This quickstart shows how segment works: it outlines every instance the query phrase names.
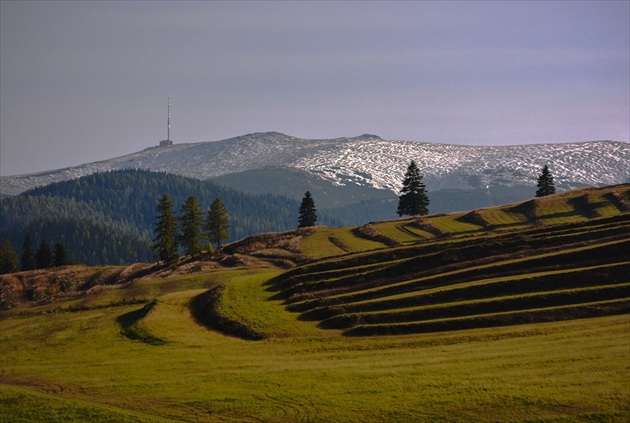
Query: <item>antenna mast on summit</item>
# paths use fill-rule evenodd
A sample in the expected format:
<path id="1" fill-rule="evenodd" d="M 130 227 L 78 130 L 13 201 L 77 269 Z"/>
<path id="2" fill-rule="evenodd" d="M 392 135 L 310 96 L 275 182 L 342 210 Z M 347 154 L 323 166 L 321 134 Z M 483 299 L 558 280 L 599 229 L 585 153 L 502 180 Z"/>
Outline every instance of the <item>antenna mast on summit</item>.
<path id="1" fill-rule="evenodd" d="M 173 145 L 173 143 L 170 139 L 170 98 L 168 98 L 167 103 L 167 139 L 159 142 L 159 146 L 162 147 L 167 147 Z"/>

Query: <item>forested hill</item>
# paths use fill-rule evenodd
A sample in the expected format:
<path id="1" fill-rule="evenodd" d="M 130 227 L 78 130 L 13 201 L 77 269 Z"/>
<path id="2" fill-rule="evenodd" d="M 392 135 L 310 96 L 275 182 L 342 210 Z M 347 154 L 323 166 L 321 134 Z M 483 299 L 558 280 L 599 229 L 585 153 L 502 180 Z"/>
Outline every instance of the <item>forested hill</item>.
<path id="1" fill-rule="evenodd" d="M 230 240 L 234 241 L 257 233 L 282 231 L 296 228 L 299 205 L 297 201 L 285 197 L 273 195 L 252 195 L 219 186 L 213 183 L 169 174 L 139 170 L 123 170 L 89 175 L 75 180 L 61 182 L 30 190 L 18 196 L 1 200 L 0 239 L 9 239 L 19 254 L 26 233 L 30 232 L 36 247 L 42 238 L 51 243 L 64 242 L 71 259 L 88 264 L 116 264 L 153 261 L 153 253 L 150 248 L 158 200 L 164 193 L 170 197 L 178 211 L 187 197 L 191 195 L 195 196 L 205 211 L 216 197 L 220 198 L 226 206 L 231 220 Z M 322 215 L 321 223 L 334 226 L 339 223 Z"/>

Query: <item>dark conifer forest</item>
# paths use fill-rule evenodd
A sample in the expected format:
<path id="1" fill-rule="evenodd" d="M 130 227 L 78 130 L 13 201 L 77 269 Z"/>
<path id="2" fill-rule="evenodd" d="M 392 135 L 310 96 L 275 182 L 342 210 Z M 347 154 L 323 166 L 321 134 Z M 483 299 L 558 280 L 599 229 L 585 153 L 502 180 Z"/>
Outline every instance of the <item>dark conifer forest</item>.
<path id="1" fill-rule="evenodd" d="M 7 239 L 14 245 L 22 245 L 26 234 L 30 233 L 36 246 L 42 238 L 53 243 L 64 243 L 71 261 L 90 265 L 103 264 L 121 264 L 137 262 L 150 262 L 156 260 L 151 247 L 156 216 L 156 207 L 161 197 L 166 194 L 172 201 L 177 211 L 189 196 L 195 196 L 203 211 L 207 211 L 215 198 L 221 198 L 230 215 L 229 239 L 235 241 L 254 234 L 290 230 L 294 228 L 298 216 L 299 202 L 282 196 L 247 194 L 204 181 L 169 174 L 137 170 L 122 170 L 95 174 L 30 190 L 18 196 L 0 200 L 0 240 Z M 341 223 L 327 216 L 321 216 L 322 224 L 338 227 Z"/>

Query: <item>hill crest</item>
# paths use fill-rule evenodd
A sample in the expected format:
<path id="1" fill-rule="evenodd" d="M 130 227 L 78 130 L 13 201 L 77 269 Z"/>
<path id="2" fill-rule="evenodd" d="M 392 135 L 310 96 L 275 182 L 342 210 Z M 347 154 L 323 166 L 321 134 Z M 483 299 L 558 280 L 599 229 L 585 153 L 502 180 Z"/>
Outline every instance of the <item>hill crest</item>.
<path id="1" fill-rule="evenodd" d="M 604 141 L 581 142 L 561 144 L 535 144 L 504 146 L 464 146 L 422 142 L 384 140 L 375 135 L 365 134 L 357 137 L 329 139 L 302 139 L 275 132 L 249 134 L 224 140 L 148 148 L 139 152 L 107 160 L 61 169 L 25 175 L 0 177 L 1 194 L 15 195 L 34 187 L 76 178 L 98 172 L 132 168 L 166 172 L 199 179 L 206 179 L 241 172 L 276 167 L 303 171 L 339 186 L 358 185 L 397 192 L 405 169 L 411 159 L 416 160 L 429 190 L 453 188 L 464 189 L 485 188 L 493 184 L 512 185 L 532 185 L 543 164 L 549 164 L 559 189 L 563 190 L 586 186 L 597 186 L 624 183 L 630 180 L 630 150 L 626 142 Z"/>

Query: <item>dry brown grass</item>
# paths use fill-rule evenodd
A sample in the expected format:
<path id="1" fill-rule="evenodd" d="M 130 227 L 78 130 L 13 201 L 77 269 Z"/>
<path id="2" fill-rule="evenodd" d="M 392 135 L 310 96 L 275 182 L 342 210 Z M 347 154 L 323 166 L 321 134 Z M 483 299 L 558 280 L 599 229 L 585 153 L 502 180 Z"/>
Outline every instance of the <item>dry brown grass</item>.
<path id="1" fill-rule="evenodd" d="M 90 267 L 82 265 L 65 266 L 56 268 L 27 271 L 10 274 L 0 275 L 0 309 L 9 309 L 23 303 L 30 304 L 44 304 L 70 298 L 82 296 L 89 290 L 97 286 L 118 284 L 125 283 L 141 275 L 152 267 L 148 264 L 135 264 L 130 266 L 118 266 Z"/>

